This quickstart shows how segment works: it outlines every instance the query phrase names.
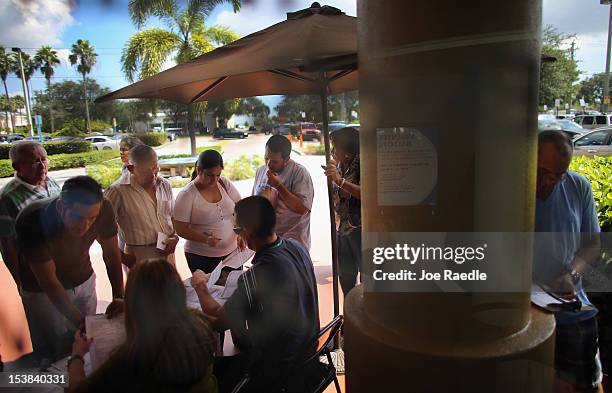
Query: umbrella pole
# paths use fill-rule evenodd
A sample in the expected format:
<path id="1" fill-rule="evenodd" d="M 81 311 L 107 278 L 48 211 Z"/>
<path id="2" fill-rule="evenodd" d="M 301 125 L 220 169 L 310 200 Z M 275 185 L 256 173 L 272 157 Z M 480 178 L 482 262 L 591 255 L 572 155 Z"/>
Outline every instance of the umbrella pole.
<path id="1" fill-rule="evenodd" d="M 339 287 L 338 282 L 339 272 L 336 225 L 333 192 L 333 185 L 330 179 L 327 178 L 328 199 L 330 215 L 330 225 L 332 252 L 332 275 L 334 311 L 334 317 L 339 315 Z M 320 96 L 321 100 L 325 152 L 326 162 L 330 161 L 331 153 L 330 146 L 328 110 L 327 95 L 327 82 L 323 74 L 321 80 L 322 91 Z M 334 340 L 334 348 L 339 349 L 339 342 L 337 334 Z"/>

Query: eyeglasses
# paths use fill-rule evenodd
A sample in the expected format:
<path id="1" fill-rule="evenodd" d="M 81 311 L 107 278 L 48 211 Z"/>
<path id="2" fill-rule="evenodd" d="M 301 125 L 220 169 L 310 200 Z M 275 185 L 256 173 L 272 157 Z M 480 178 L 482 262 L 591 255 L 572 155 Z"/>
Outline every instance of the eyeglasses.
<path id="1" fill-rule="evenodd" d="M 39 166 L 40 165 L 48 165 L 48 161 L 49 162 L 47 157 L 43 158 L 37 159 L 33 161 L 32 160 L 30 164 L 32 168 L 35 168 Z"/>
<path id="2" fill-rule="evenodd" d="M 245 228 L 238 226 L 233 228 L 233 232 L 237 235 L 239 235 L 242 231 Z"/>

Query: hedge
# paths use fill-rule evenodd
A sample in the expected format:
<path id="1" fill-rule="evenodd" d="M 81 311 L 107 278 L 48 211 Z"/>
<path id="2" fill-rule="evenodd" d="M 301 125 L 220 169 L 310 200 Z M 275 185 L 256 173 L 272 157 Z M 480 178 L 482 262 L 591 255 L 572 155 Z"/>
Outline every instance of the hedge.
<path id="1" fill-rule="evenodd" d="M 84 167 L 88 165 L 101 163 L 119 157 L 119 150 L 102 150 L 100 151 L 94 151 L 72 154 L 58 154 L 49 157 L 49 171 L 74 168 Z M 14 175 L 10 160 L 0 160 L 0 177 L 8 177 Z"/>
<path id="2" fill-rule="evenodd" d="M 47 152 L 48 155 L 65 154 L 72 154 L 76 153 L 89 152 L 92 146 L 90 142 L 83 140 L 74 140 L 76 141 L 54 142 L 47 142 L 43 143 L 43 146 Z M 0 159 L 9 159 L 9 152 L 13 145 L 9 144 L 7 145 L 0 145 Z"/>
<path id="3" fill-rule="evenodd" d="M 589 158 L 584 156 L 574 157 L 570 165 L 570 169 L 581 174 L 587 178 L 591 184 L 599 221 L 602 231 L 612 231 L 612 157 L 597 157 Z"/>
<path id="4" fill-rule="evenodd" d="M 145 144 L 149 146 L 159 146 L 167 141 L 167 134 L 164 132 L 148 132 L 146 133 L 140 133 L 132 134 L 130 135 L 138 138 Z"/>

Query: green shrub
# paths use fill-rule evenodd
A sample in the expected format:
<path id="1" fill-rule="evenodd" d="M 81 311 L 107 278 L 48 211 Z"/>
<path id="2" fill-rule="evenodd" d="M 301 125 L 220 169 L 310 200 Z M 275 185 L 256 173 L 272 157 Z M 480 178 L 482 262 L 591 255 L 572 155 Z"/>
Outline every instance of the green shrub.
<path id="1" fill-rule="evenodd" d="M 0 177 L 8 177 L 13 176 L 14 172 L 14 170 L 12 167 L 11 161 L 7 159 L 2 159 L 4 160 L 0 160 Z"/>
<path id="2" fill-rule="evenodd" d="M 149 146 L 159 146 L 167 141 L 167 134 L 164 132 L 149 132 L 145 133 L 137 133 L 131 135 L 138 138 L 145 144 Z"/>
<path id="3" fill-rule="evenodd" d="M 121 176 L 122 163 L 119 159 L 114 161 L 110 161 L 98 164 L 90 165 L 86 166 L 86 174 L 93 178 L 97 181 L 105 188 L 109 187 L 113 183 Z"/>
<path id="4" fill-rule="evenodd" d="M 108 160 L 119 157 L 119 150 L 102 150 L 100 151 L 96 151 L 73 154 L 60 154 L 48 157 L 50 161 L 49 166 L 49 170 L 54 170 L 74 168 L 84 167 L 87 165 L 101 163 Z"/>
<path id="5" fill-rule="evenodd" d="M 99 120 L 92 120 L 91 123 L 91 131 L 99 131 L 99 132 L 108 130 L 108 129 L 112 128 L 112 125 L 103 121 Z"/>
<path id="6" fill-rule="evenodd" d="M 317 144 L 312 144 L 308 145 L 303 148 L 305 154 L 310 155 L 325 155 L 325 146 L 322 142 Z"/>
<path id="7" fill-rule="evenodd" d="M 86 152 L 91 151 L 92 146 L 90 142 L 83 140 L 74 140 L 76 141 L 56 142 L 49 142 L 43 143 L 43 146 L 47 152 L 48 155 L 65 154 L 70 154 Z M 13 145 L 8 143 L 7 145 L 0 145 L 0 159 L 8 159 L 10 150 Z"/>
<path id="8" fill-rule="evenodd" d="M 264 164 L 264 160 L 262 156 L 258 155 L 254 155 L 250 157 L 243 155 L 239 157 L 239 158 L 229 162 L 230 163 L 225 164 L 224 175 L 231 180 L 243 180 L 247 179 L 254 178 L 257 168 Z"/>
<path id="9" fill-rule="evenodd" d="M 55 132 L 54 136 L 84 136 L 85 134 L 83 125 L 76 121 L 67 121 L 59 130 Z"/>
<path id="10" fill-rule="evenodd" d="M 612 157 L 597 157 L 591 158 L 580 156 L 574 158 L 570 165 L 570 169 L 581 174 L 587 178 L 591 184 L 599 221 L 602 231 L 612 231 Z"/>
<path id="11" fill-rule="evenodd" d="M 186 186 L 191 180 L 190 178 L 172 178 L 168 179 L 170 183 L 172 188 L 182 188 Z"/>

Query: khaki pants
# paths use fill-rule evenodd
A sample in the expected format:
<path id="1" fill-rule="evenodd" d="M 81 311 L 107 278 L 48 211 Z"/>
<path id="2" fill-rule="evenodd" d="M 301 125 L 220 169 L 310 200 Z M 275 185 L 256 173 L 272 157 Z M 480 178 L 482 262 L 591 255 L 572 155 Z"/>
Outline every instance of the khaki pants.
<path id="1" fill-rule="evenodd" d="M 176 267 L 175 261 L 175 257 L 174 253 L 169 254 L 165 255 L 155 246 L 134 246 L 126 244 L 124 250 L 125 254 L 134 255 L 136 263 L 142 262 L 148 259 L 165 259 L 171 264 Z"/>

